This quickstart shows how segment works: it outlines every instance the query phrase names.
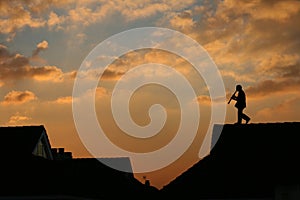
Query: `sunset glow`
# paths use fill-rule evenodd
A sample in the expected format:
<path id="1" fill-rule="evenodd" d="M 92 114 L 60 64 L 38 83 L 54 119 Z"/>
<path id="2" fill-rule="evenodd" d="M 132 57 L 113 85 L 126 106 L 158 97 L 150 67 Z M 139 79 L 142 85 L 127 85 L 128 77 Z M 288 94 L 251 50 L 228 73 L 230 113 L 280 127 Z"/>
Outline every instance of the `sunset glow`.
<path id="1" fill-rule="evenodd" d="M 81 100 L 73 97 L 73 88 L 78 71 L 84 60 L 97 45 L 111 36 L 127 30 L 143 27 L 160 27 L 178 31 L 198 42 L 205 50 L 218 68 L 226 91 L 226 110 L 225 123 L 236 123 L 236 110 L 233 103 L 227 105 L 227 101 L 235 90 L 236 84 L 241 84 L 247 96 L 247 106 L 245 111 L 251 118 L 250 123 L 300 121 L 300 37 L 300 1 L 273 1 L 253 0 L 249 1 L 227 0 L 200 1 L 192 0 L 179 1 L 151 0 L 139 1 L 127 0 L 123 1 L 113 0 L 74 0 L 24 1 L 0 1 L 0 126 L 33 125 L 45 125 L 52 147 L 63 147 L 72 153 L 74 158 L 93 157 L 80 139 L 73 119 L 72 102 Z M 94 97 L 98 120 L 112 141 L 128 151 L 143 153 L 159 149 L 168 144 L 175 136 L 180 123 L 180 106 L 177 98 L 169 89 L 152 84 L 146 85 L 135 92 L 130 100 L 130 113 L 134 122 L 143 127 L 150 123 L 149 108 L 154 104 L 161 104 L 168 115 L 164 128 L 156 135 L 143 141 L 124 134 L 115 123 L 110 109 L 110 100 L 117 82 L 130 70 L 147 63 L 157 63 L 170 67 L 186 77 L 192 86 L 197 97 L 189 102 L 198 102 L 200 113 L 199 130 L 190 147 L 178 160 L 162 169 L 147 173 L 136 174 L 135 178 L 143 182 L 143 176 L 147 176 L 153 186 L 160 188 L 167 184 L 199 160 L 198 154 L 210 121 L 212 100 L 203 77 L 197 74 L 192 64 L 180 56 L 160 49 L 144 49 L 130 52 L 115 59 L 104 72 L 94 95 L 87 92 L 87 96 Z M 142 80 L 149 80 L 155 75 L 166 79 L 173 75 L 163 70 L 154 70 L 144 68 Z M 173 39 L 166 42 L 170 48 L 180 46 L 180 40 Z M 92 80 L 98 77 L 97 71 L 88 70 L 85 76 Z M 183 49 L 192 55 L 197 53 L 189 49 Z M 85 67 L 89 68 L 93 63 L 85 62 Z M 99 59 L 106 59 L 103 55 L 99 55 Z"/>

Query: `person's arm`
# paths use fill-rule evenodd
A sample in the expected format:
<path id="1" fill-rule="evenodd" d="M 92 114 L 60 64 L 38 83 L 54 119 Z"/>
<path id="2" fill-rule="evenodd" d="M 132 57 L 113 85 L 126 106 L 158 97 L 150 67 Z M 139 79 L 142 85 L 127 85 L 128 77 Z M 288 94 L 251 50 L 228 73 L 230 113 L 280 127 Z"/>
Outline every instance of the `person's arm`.
<path id="1" fill-rule="evenodd" d="M 237 91 L 237 89 L 232 95 L 229 100 L 228 103 L 229 105 L 232 99 L 236 100 L 236 96 L 235 95 Z"/>

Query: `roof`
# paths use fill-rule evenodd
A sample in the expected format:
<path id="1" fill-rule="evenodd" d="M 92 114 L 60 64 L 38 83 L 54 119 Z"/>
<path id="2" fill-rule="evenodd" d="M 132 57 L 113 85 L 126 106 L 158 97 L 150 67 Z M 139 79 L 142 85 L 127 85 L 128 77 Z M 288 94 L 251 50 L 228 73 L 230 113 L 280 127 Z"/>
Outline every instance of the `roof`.
<path id="1" fill-rule="evenodd" d="M 50 197 L 59 196 L 74 197 L 78 197 L 78 199 L 114 199 L 119 197 L 128 198 L 140 197 L 144 195 L 148 196 L 157 194 L 158 190 L 152 187 L 147 187 L 142 183 L 135 179 L 133 173 L 124 172 L 110 168 L 95 158 L 73 158 L 75 159 L 58 160 L 36 159 L 24 162 L 9 163 L 8 168 L 1 163 L 0 168 L 0 174 L 2 186 L 1 185 L 0 195 L 8 199 L 15 196 L 18 197 L 24 196 L 28 199 L 40 199 L 39 196 L 45 196 Z M 130 162 L 129 158 L 111 158 L 111 160 L 121 160 L 127 163 Z M 50 200 L 52 198 L 46 198 Z"/>
<path id="2" fill-rule="evenodd" d="M 47 133 L 43 125 L 37 125 L 35 126 L 14 126 L 0 127 L 0 155 L 5 157 L 12 156 L 24 156 L 26 155 L 31 156 L 32 153 L 35 148 L 37 143 L 42 136 L 43 133 Z M 47 134 L 45 134 L 46 136 L 47 138 Z"/>
<path id="3" fill-rule="evenodd" d="M 300 185 L 300 143 L 299 139 L 300 127 L 300 122 L 276 122 L 272 123 L 256 123 L 236 125 L 232 124 L 221 124 L 213 126 L 217 130 L 222 127 L 221 134 L 211 151 L 209 155 L 205 157 L 164 187 L 161 191 L 166 195 L 172 194 L 173 195 L 188 194 L 204 198 L 214 199 L 251 198 L 267 198 L 272 199 L 277 186 L 284 185 Z"/>

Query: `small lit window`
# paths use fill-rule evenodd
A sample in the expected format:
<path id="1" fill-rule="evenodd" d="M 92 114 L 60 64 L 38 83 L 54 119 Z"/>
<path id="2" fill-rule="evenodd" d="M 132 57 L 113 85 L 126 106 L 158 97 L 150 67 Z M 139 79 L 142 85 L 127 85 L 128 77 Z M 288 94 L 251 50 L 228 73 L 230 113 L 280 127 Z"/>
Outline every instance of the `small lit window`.
<path id="1" fill-rule="evenodd" d="M 40 140 L 37 145 L 36 149 L 35 149 L 34 153 L 36 156 L 40 156 L 46 158 L 47 158 L 47 157 L 43 143 L 40 141 L 42 140 Z"/>

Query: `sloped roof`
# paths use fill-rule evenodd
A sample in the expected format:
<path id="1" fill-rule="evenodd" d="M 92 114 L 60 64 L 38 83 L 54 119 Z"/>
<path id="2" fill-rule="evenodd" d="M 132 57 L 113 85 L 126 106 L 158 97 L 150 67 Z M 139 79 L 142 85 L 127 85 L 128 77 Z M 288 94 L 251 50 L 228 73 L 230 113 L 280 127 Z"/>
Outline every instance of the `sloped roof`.
<path id="1" fill-rule="evenodd" d="M 21 156 L 31 156 L 32 153 L 43 133 L 43 132 L 47 132 L 46 131 L 43 125 L 36 125 L 34 126 L 14 126 L 0 127 L 0 155 L 3 157 L 16 156 L 20 157 Z"/>
<path id="2" fill-rule="evenodd" d="M 280 185 L 293 185 L 300 184 L 300 143 L 299 139 L 300 129 L 300 122 L 275 122 L 273 123 L 262 123 L 235 125 L 233 124 L 215 125 L 216 130 L 222 126 L 222 131 L 220 136 L 209 155 L 201 160 L 164 187 L 161 191 L 163 195 L 176 195 L 187 194 L 204 198 L 224 198 L 228 199 L 237 198 L 272 198 L 276 187 Z"/>

